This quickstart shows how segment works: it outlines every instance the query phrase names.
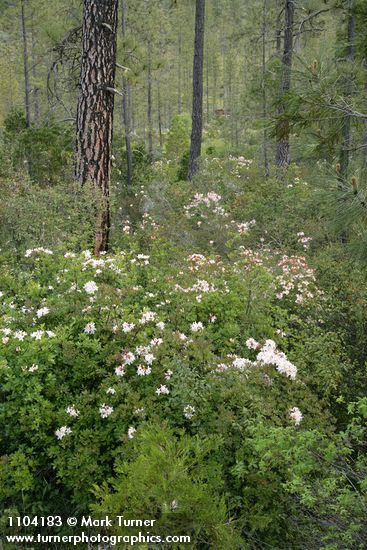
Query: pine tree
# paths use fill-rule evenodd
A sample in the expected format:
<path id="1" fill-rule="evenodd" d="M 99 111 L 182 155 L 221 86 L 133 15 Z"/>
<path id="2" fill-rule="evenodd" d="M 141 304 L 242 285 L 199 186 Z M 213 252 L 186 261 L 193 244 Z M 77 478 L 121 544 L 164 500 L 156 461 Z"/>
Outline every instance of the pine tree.
<path id="1" fill-rule="evenodd" d="M 88 182 L 94 185 L 97 193 L 97 199 L 98 209 L 95 242 L 95 254 L 108 250 L 110 223 L 109 192 L 111 169 L 114 100 L 115 90 L 116 48 L 117 32 L 117 18 L 118 0 L 84 0 L 83 31 L 83 39 L 80 84 L 80 91 L 77 115 L 76 148 L 76 177 L 82 185 Z"/>
<path id="2" fill-rule="evenodd" d="M 278 129 L 278 137 L 276 153 L 276 163 L 278 167 L 286 169 L 290 162 L 290 157 L 289 134 L 290 132 L 288 120 L 284 117 L 286 96 L 290 92 L 291 82 L 292 59 L 293 49 L 293 42 L 294 4 L 294 0 L 285 0 L 284 5 L 285 24 L 284 25 L 284 47 L 282 59 L 282 66 L 280 92 L 280 103 L 278 111 L 280 122 Z"/>
<path id="3" fill-rule="evenodd" d="M 196 0 L 195 31 L 194 61 L 193 64 L 193 90 L 192 113 L 192 128 L 190 154 L 188 170 L 188 180 L 192 179 L 197 169 L 197 160 L 201 153 L 202 127 L 203 105 L 203 71 L 204 49 L 204 29 L 205 7 L 205 0 Z"/>

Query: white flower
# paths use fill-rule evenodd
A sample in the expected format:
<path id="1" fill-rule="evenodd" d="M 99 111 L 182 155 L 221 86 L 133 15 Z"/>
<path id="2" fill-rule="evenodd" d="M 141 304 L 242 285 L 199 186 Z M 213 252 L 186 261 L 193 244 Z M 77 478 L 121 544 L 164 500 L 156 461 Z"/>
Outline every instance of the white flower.
<path id="1" fill-rule="evenodd" d="M 198 332 L 204 329 L 202 322 L 193 322 L 190 327 L 192 332 Z"/>
<path id="2" fill-rule="evenodd" d="M 163 339 L 161 338 L 153 338 L 150 343 L 151 346 L 154 347 L 158 347 L 163 343 Z"/>
<path id="3" fill-rule="evenodd" d="M 87 334 L 94 334 L 96 331 L 96 327 L 94 322 L 88 322 L 84 329 L 84 333 Z"/>
<path id="4" fill-rule="evenodd" d="M 252 362 L 249 360 L 245 358 L 235 358 L 233 362 L 233 367 L 239 370 L 242 370 L 246 368 L 246 366 L 252 365 Z"/>
<path id="5" fill-rule="evenodd" d="M 110 416 L 111 415 L 113 411 L 113 407 L 109 406 L 105 404 L 102 404 L 99 409 L 100 414 L 102 418 L 106 418 Z"/>
<path id="6" fill-rule="evenodd" d="M 75 417 L 79 416 L 80 412 L 80 411 L 73 406 L 68 406 L 66 409 L 66 413 L 70 415 L 71 417 Z"/>
<path id="7" fill-rule="evenodd" d="M 223 372 L 227 370 L 228 370 L 229 366 L 228 365 L 224 363 L 219 363 L 221 364 L 218 364 L 216 371 L 219 372 Z"/>
<path id="8" fill-rule="evenodd" d="M 85 283 L 84 287 L 83 287 L 86 293 L 89 294 L 94 294 L 98 289 L 98 288 L 97 284 L 93 281 L 88 281 L 90 282 Z"/>
<path id="9" fill-rule="evenodd" d="M 30 372 L 34 372 L 38 370 L 38 365 L 36 364 L 32 364 L 31 368 L 30 366 L 28 370 Z"/>
<path id="10" fill-rule="evenodd" d="M 154 360 L 155 360 L 155 356 L 153 354 L 149 353 L 144 356 L 144 358 L 145 360 L 148 365 L 151 365 Z"/>
<path id="11" fill-rule="evenodd" d="M 145 367 L 144 365 L 139 365 L 137 369 L 137 375 L 140 376 L 146 376 L 150 374 L 151 372 L 151 367 L 149 366 Z"/>
<path id="12" fill-rule="evenodd" d="M 124 376 L 125 374 L 125 366 L 123 365 L 121 365 L 115 368 L 115 374 L 118 376 Z"/>
<path id="13" fill-rule="evenodd" d="M 134 362 L 136 358 L 134 354 L 132 352 L 128 351 L 123 351 L 122 353 L 122 357 L 125 364 L 126 365 L 130 364 Z"/>
<path id="14" fill-rule="evenodd" d="M 246 342 L 246 347 L 247 345 L 248 349 L 257 349 L 258 345 L 259 345 L 257 341 L 253 338 L 249 338 Z"/>
<path id="15" fill-rule="evenodd" d="M 65 426 L 62 426 L 62 427 L 56 430 L 55 433 L 56 437 L 60 440 L 62 440 L 64 436 L 71 433 L 72 431 L 69 427 Z"/>
<path id="16" fill-rule="evenodd" d="M 47 336 L 51 338 L 51 337 L 55 337 L 55 333 L 52 331 L 48 330 L 44 331 L 46 332 Z"/>
<path id="17" fill-rule="evenodd" d="M 134 435 L 137 430 L 134 427 L 130 426 L 128 430 L 128 437 L 129 439 L 133 439 Z"/>
<path id="18" fill-rule="evenodd" d="M 135 350 L 136 353 L 141 356 L 141 355 L 145 355 L 145 354 L 149 353 L 150 349 L 150 347 L 148 346 L 138 346 Z"/>
<path id="19" fill-rule="evenodd" d="M 116 394 L 116 390 L 114 388 L 110 387 L 106 390 L 107 395 L 108 394 L 109 394 L 113 395 Z"/>
<path id="20" fill-rule="evenodd" d="M 25 337 L 26 335 L 27 337 L 27 333 L 21 330 L 18 330 L 14 332 L 14 338 L 15 338 L 20 341 L 23 341 Z"/>
<path id="21" fill-rule="evenodd" d="M 158 388 L 157 388 L 155 393 L 158 395 L 165 394 L 169 394 L 169 390 L 166 385 L 162 385 Z"/>
<path id="22" fill-rule="evenodd" d="M 275 365 L 279 373 L 284 374 L 288 377 L 293 380 L 296 378 L 297 372 L 297 367 L 290 362 L 287 358 L 284 353 L 277 351 L 275 342 L 272 340 L 266 340 L 260 351 L 257 356 L 257 361 L 261 362 L 265 364 L 271 364 Z"/>
<path id="23" fill-rule="evenodd" d="M 170 380 L 171 376 L 172 378 L 173 372 L 171 370 L 167 370 L 165 373 L 165 378 L 166 380 Z"/>
<path id="24" fill-rule="evenodd" d="M 4 337 L 2 338 L 2 342 L 4 345 L 8 344 L 9 340 L 9 337 Z"/>
<path id="25" fill-rule="evenodd" d="M 171 503 L 171 509 L 172 511 L 176 510 L 178 506 L 178 502 L 175 500 L 174 499 Z"/>
<path id="26" fill-rule="evenodd" d="M 38 248 L 31 249 L 27 249 L 25 255 L 25 257 L 30 257 L 33 253 L 37 253 L 42 252 L 49 255 L 51 255 L 54 253 L 50 250 L 46 249 L 42 247 L 38 247 Z"/>
<path id="27" fill-rule="evenodd" d="M 165 323 L 161 321 L 157 323 L 156 322 L 156 327 L 160 330 L 164 330 L 165 327 Z"/>
<path id="28" fill-rule="evenodd" d="M 39 309 L 38 309 L 36 313 L 37 317 L 40 318 L 48 314 L 50 310 L 49 309 L 48 307 L 44 307 Z"/>
<path id="29" fill-rule="evenodd" d="M 2 329 L 3 334 L 6 336 L 10 336 L 12 332 L 11 329 L 7 328 L 3 328 L 5 329 Z"/>
<path id="30" fill-rule="evenodd" d="M 149 311 L 145 311 L 147 312 L 143 312 L 140 322 L 141 324 L 145 324 L 149 322 L 150 321 L 154 321 L 156 317 L 157 314 L 155 312 Z"/>
<path id="31" fill-rule="evenodd" d="M 124 322 L 122 326 L 122 329 L 124 333 L 127 333 L 131 331 L 135 328 L 135 324 L 131 323 Z"/>
<path id="32" fill-rule="evenodd" d="M 31 333 L 31 337 L 36 339 L 37 340 L 41 340 L 42 336 L 43 336 L 44 332 L 43 330 L 39 330 Z"/>
<path id="33" fill-rule="evenodd" d="M 196 411 L 194 407 L 190 405 L 186 405 L 184 408 L 184 415 L 187 419 L 191 419 L 194 415 Z"/>
<path id="34" fill-rule="evenodd" d="M 289 412 L 290 417 L 291 417 L 297 427 L 299 425 L 303 418 L 303 416 L 299 408 L 297 407 L 293 407 Z"/>

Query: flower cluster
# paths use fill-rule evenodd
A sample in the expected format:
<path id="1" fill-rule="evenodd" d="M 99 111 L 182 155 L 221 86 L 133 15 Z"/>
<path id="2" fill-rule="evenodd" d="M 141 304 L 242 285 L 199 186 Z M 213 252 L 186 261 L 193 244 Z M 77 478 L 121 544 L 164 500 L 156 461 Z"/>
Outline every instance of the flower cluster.
<path id="1" fill-rule="evenodd" d="M 299 408 L 297 407 L 292 407 L 294 408 L 290 409 L 289 414 L 291 418 L 294 422 L 297 427 L 299 425 L 303 418 L 303 416 Z"/>
<path id="2" fill-rule="evenodd" d="M 309 247 L 312 240 L 312 237 L 306 237 L 304 233 L 305 232 L 298 232 L 297 235 L 298 239 L 297 242 L 301 244 L 306 251 Z"/>
<path id="3" fill-rule="evenodd" d="M 248 222 L 237 223 L 237 229 L 238 233 L 243 234 L 247 234 L 251 228 L 252 227 L 256 225 L 256 221 L 257 220 L 253 219 Z"/>
<path id="4" fill-rule="evenodd" d="M 25 253 L 25 257 L 31 257 L 32 255 L 42 253 L 48 255 L 52 255 L 53 253 L 54 252 L 50 250 L 43 247 L 36 247 L 38 248 L 28 249 L 27 249 Z"/>
<path id="5" fill-rule="evenodd" d="M 285 375 L 291 379 L 295 380 L 297 373 L 297 367 L 287 359 L 286 355 L 282 352 L 278 352 L 276 344 L 273 340 L 266 340 L 265 344 L 261 348 L 257 355 L 256 360 L 261 363 L 268 365 L 275 365 L 278 372 Z"/>
<path id="6" fill-rule="evenodd" d="M 212 191 L 205 195 L 201 193 L 195 193 L 193 200 L 189 204 L 184 207 L 185 213 L 188 218 L 190 218 L 198 214 L 199 214 L 201 218 L 206 219 L 210 215 L 217 215 L 225 217 L 228 217 L 228 214 L 222 206 L 219 206 L 219 203 L 223 197 Z M 202 207 L 205 207 L 203 212 Z"/>
<path id="7" fill-rule="evenodd" d="M 71 428 L 66 426 L 62 426 L 62 427 L 56 430 L 55 433 L 57 439 L 62 440 L 64 437 L 72 432 Z"/>
<path id="8" fill-rule="evenodd" d="M 251 166 L 253 163 L 253 159 L 246 159 L 245 157 L 241 156 L 237 157 L 230 155 L 229 160 L 234 163 L 234 167 L 232 168 L 231 173 L 234 177 L 240 178 L 243 170 L 248 171 Z"/>
<path id="9" fill-rule="evenodd" d="M 305 257 L 293 255 L 291 256 L 284 255 L 278 263 L 278 267 L 281 268 L 282 272 L 276 279 L 276 286 L 280 289 L 277 293 L 277 298 L 281 300 L 286 296 L 290 295 L 292 290 L 295 295 L 295 302 L 298 304 L 303 304 L 306 300 L 314 298 L 316 292 L 311 290 L 315 285 L 316 280 L 314 270 L 308 266 Z"/>
<path id="10" fill-rule="evenodd" d="M 86 283 L 85 283 L 84 287 L 83 287 L 86 293 L 89 294 L 94 294 L 98 291 L 98 287 L 96 283 L 94 281 L 90 281 Z"/>
<path id="11" fill-rule="evenodd" d="M 106 419 L 104 418 L 108 418 L 111 415 L 113 411 L 113 407 L 110 406 L 103 403 L 100 407 L 99 410 L 101 418 Z"/>

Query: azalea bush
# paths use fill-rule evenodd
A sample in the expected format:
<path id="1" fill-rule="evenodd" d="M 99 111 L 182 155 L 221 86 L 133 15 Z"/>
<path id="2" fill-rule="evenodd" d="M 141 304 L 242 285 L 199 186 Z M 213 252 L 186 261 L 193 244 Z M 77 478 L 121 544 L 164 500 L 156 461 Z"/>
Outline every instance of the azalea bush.
<path id="1" fill-rule="evenodd" d="M 305 505 L 315 512 L 323 492 L 305 503 L 298 500 L 312 478 L 321 486 L 332 483 L 331 499 L 349 489 L 324 465 L 329 451 L 332 463 L 349 454 L 347 443 L 335 436 L 327 399 L 322 400 L 309 372 L 323 372 L 325 382 L 335 390 L 334 373 L 329 371 L 330 349 L 320 346 L 316 360 L 308 354 L 310 337 L 300 342 L 299 329 L 307 334 L 307 322 L 311 317 L 316 326 L 325 301 L 314 272 L 303 257 L 281 254 L 262 245 L 252 250 L 237 242 L 251 232 L 251 223 L 243 233 L 232 227 L 231 263 L 216 254 L 185 253 L 169 262 L 158 225 L 148 218 L 135 232 L 126 221 L 123 251 L 94 258 L 88 250 L 80 253 L 42 247 L 25 250 L 21 261 L 15 266 L 9 258 L 3 262 L 1 277 L 1 421 L 5 428 L 2 448 L 1 495 L 4 518 L 19 511 L 29 514 L 85 514 L 92 509 L 102 513 L 157 517 L 157 531 L 189 534 L 196 544 L 234 548 L 258 539 L 273 545 L 281 538 L 293 544 L 300 536 L 285 517 L 303 517 Z M 338 541 L 339 531 L 321 535 Z M 204 196 L 204 209 L 210 199 L 218 195 Z M 354 535 L 358 538 L 362 526 L 357 524 Z M 165 474 L 170 481 L 163 489 Z M 303 457 L 307 449 L 309 464 Z"/>
<path id="2" fill-rule="evenodd" d="M 94 258 L 88 248 L 94 228 L 87 220 L 68 236 L 66 220 L 56 215 L 48 233 L 41 233 L 35 224 L 33 239 L 22 233 L 22 223 L 8 227 L 18 238 L 17 256 L 5 244 L 0 267 L 0 374 L 1 380 L 0 415 L 2 427 L 0 480 L 1 524 L 5 533 L 8 515 L 123 515 L 127 518 L 153 517 L 156 521 L 151 533 L 189 535 L 195 548 L 254 548 L 266 545 L 281 547 L 363 548 L 366 533 L 365 386 L 363 313 L 365 300 L 361 277 L 346 267 L 344 258 L 332 248 L 318 252 L 315 247 L 327 230 L 316 225 L 310 206 L 318 197 L 317 190 L 290 173 L 290 182 L 278 188 L 279 204 L 287 208 L 299 197 L 298 213 L 307 212 L 307 217 L 280 220 L 271 190 L 266 190 L 255 162 L 241 156 L 204 161 L 198 182 L 177 184 L 164 161 L 152 167 L 150 181 L 140 182 L 123 198 L 123 207 L 113 200 L 112 252 Z M 20 205 L 14 189 L 8 190 L 11 201 L 1 203 L 4 212 Z M 20 219 L 39 214 L 34 200 L 34 209 L 20 210 Z M 76 206 L 69 214 L 74 222 L 81 213 Z M 123 529 L 112 529 L 111 534 L 124 534 Z M 327 274 L 336 261 L 333 278 Z M 38 191 L 34 186 L 28 189 L 34 197 Z M 356 353 L 355 342 L 363 347 Z"/>

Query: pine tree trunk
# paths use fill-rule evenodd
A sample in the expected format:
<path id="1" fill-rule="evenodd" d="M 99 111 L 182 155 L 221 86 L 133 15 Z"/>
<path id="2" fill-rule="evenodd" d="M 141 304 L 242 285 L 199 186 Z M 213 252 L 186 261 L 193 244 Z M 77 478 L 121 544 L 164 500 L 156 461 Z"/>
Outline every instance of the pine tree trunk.
<path id="1" fill-rule="evenodd" d="M 278 138 L 277 138 L 276 161 L 277 166 L 283 169 L 287 169 L 290 162 L 290 157 L 289 134 L 290 132 L 288 119 L 284 118 L 285 108 L 286 94 L 290 91 L 291 83 L 292 55 L 293 51 L 293 34 L 294 12 L 294 0 L 285 0 L 284 5 L 285 18 L 284 37 L 284 49 L 282 59 L 282 68 L 280 94 L 280 105 L 278 109 L 278 114 L 281 118 L 278 124 L 277 132 Z"/>
<path id="2" fill-rule="evenodd" d="M 275 38 L 276 54 L 280 59 L 281 55 L 282 32 L 282 15 L 284 7 L 284 4 L 282 0 L 276 0 L 277 19 L 275 33 Z"/>
<path id="3" fill-rule="evenodd" d="M 192 113 L 192 127 L 190 153 L 188 172 L 188 179 L 191 181 L 197 169 L 197 161 L 201 153 L 202 127 L 203 103 L 203 71 L 204 49 L 204 30 L 205 8 L 205 0 L 196 0 L 195 31 L 194 59 L 193 68 L 193 90 Z"/>
<path id="4" fill-rule="evenodd" d="M 130 123 L 131 119 L 130 112 L 130 86 L 126 77 L 124 75 L 122 79 L 123 93 L 123 119 L 125 134 L 125 140 L 127 163 L 127 185 L 131 187 L 133 175 L 132 153 L 130 133 Z M 122 36 L 125 37 L 126 33 L 126 0 L 121 0 L 122 24 Z"/>
<path id="5" fill-rule="evenodd" d="M 157 103 L 158 119 L 159 139 L 160 147 L 162 150 L 163 146 L 163 142 L 162 121 L 162 116 L 161 99 L 160 86 L 160 82 L 158 79 L 157 86 Z"/>
<path id="6" fill-rule="evenodd" d="M 209 97 L 209 55 L 208 48 L 207 46 L 206 59 L 206 117 L 207 123 L 209 123 L 210 117 Z"/>
<path id="7" fill-rule="evenodd" d="M 95 251 L 97 255 L 108 248 L 110 221 L 109 191 L 111 171 L 114 99 L 115 87 L 115 80 L 118 0 L 84 0 L 83 33 L 80 85 L 80 91 L 77 114 L 76 143 L 76 162 L 75 175 L 82 185 L 88 182 L 94 185 L 97 196 L 97 218 L 95 242 Z"/>
<path id="8" fill-rule="evenodd" d="M 151 49 L 151 45 L 148 41 L 148 73 L 147 106 L 148 130 L 148 152 L 151 159 L 153 158 L 153 129 L 152 106 L 152 72 Z"/>
<path id="9" fill-rule="evenodd" d="M 34 123 L 39 124 L 40 117 L 39 94 L 39 89 L 37 83 L 37 69 L 36 52 L 36 48 L 35 31 L 33 19 L 33 14 L 32 12 L 31 27 L 31 44 L 32 48 L 31 53 L 32 64 L 33 90 L 33 95 L 34 117 Z"/>
<path id="10" fill-rule="evenodd" d="M 339 160 L 340 168 L 338 177 L 340 186 L 343 187 L 347 181 L 349 164 L 349 153 L 351 137 L 350 135 L 351 129 L 351 119 L 350 115 L 345 115 L 343 121 L 341 135 L 342 133 L 342 140 Z M 355 49 L 354 45 L 355 35 L 355 19 L 353 11 L 354 4 L 352 0 L 350 0 L 348 7 L 348 24 L 347 37 L 346 60 L 350 64 L 354 62 Z M 347 67 L 347 73 L 345 77 L 345 96 L 347 101 L 351 99 L 353 84 L 351 70 Z"/>
<path id="11" fill-rule="evenodd" d="M 179 25 L 178 38 L 178 114 L 181 114 L 182 110 L 182 30 L 181 25 Z"/>
<path id="12" fill-rule="evenodd" d="M 263 17 L 262 40 L 262 96 L 263 118 L 264 127 L 263 132 L 263 151 L 264 169 L 265 177 L 269 177 L 270 173 L 269 167 L 268 150 L 266 125 L 267 115 L 267 105 L 266 82 L 266 18 L 267 4 L 266 0 L 264 0 L 263 7 Z"/>
<path id="13" fill-rule="evenodd" d="M 26 0 L 21 0 L 21 24 L 22 30 L 23 52 L 23 58 L 24 80 L 24 93 L 25 91 L 24 100 L 25 104 L 26 126 L 30 128 L 30 89 L 29 70 L 28 47 L 27 33 L 25 17 L 25 6 Z"/>
<path id="14" fill-rule="evenodd" d="M 364 126 L 363 137 L 363 146 L 364 144 L 362 151 L 362 168 L 365 172 L 367 168 L 367 121 L 366 118 L 363 122 Z M 366 79 L 367 73 L 367 60 L 365 59 L 364 58 L 365 77 Z M 366 81 L 364 86 L 365 94 L 367 94 L 367 81 Z"/>

